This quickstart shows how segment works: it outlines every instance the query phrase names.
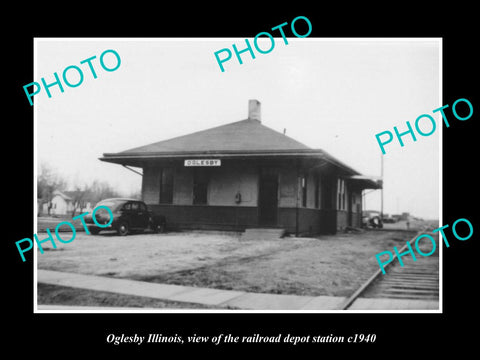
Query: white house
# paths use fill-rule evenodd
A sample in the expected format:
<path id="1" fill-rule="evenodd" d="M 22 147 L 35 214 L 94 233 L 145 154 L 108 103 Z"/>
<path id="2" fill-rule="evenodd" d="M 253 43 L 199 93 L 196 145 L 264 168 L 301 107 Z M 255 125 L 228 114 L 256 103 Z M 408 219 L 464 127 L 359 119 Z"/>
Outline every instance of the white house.
<path id="1" fill-rule="evenodd" d="M 58 190 L 54 190 L 51 201 L 43 204 L 43 213 L 53 215 L 68 215 L 72 214 L 73 210 L 76 209 L 76 213 L 89 212 L 93 211 L 93 205 L 92 201 L 83 197 L 81 192 L 77 191 L 66 191 L 62 192 Z"/>

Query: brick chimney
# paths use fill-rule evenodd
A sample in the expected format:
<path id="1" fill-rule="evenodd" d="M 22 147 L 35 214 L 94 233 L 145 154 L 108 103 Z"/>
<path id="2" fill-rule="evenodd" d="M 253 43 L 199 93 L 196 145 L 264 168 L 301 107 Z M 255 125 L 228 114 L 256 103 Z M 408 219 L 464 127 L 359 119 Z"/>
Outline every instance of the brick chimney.
<path id="1" fill-rule="evenodd" d="M 258 100 L 252 99 L 250 101 L 249 99 L 248 119 L 251 120 L 256 120 L 260 122 L 261 122 L 261 104 Z"/>

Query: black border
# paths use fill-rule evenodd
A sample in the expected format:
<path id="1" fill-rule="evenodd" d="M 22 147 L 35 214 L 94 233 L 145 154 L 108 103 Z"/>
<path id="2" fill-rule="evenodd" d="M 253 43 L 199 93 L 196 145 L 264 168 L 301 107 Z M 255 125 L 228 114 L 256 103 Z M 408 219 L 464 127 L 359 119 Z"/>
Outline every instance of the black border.
<path id="1" fill-rule="evenodd" d="M 343 4 L 338 10 L 316 4 L 299 9 L 277 3 L 260 10 L 261 6 L 242 3 L 225 3 L 221 5 L 202 5 L 196 10 L 185 4 L 181 10 L 161 6 L 157 9 L 147 4 L 120 10 L 124 5 L 114 4 L 103 10 L 97 6 L 72 9 L 29 8 L 15 13 L 14 27 L 6 31 L 8 48 L 15 51 L 8 56 L 8 80 L 4 124 L 8 138 L 4 143 L 4 175 L 6 182 L 7 236 L 3 243 L 7 265 L 4 273 L 7 280 L 6 311 L 8 317 L 6 345 L 13 350 L 22 351 L 27 346 L 33 350 L 32 356 L 40 355 L 65 356 L 64 349 L 70 350 L 69 354 L 99 354 L 99 350 L 114 354 L 153 351 L 156 355 L 167 356 L 166 350 L 175 350 L 177 355 L 185 350 L 217 352 L 235 352 L 245 349 L 254 355 L 259 348 L 286 353 L 318 349 L 318 354 L 343 349 L 383 356 L 388 353 L 378 352 L 380 347 L 409 356 L 415 351 L 423 350 L 430 355 L 439 350 L 461 346 L 462 354 L 474 344 L 474 329 L 468 327 L 470 318 L 476 313 L 476 256 L 478 248 L 478 216 L 476 210 L 476 175 L 475 128 L 480 110 L 476 85 L 479 78 L 476 53 L 474 9 L 460 3 L 423 9 L 404 3 L 391 4 L 391 8 Z M 464 122 L 453 120 L 449 129 L 443 127 L 443 207 L 444 224 L 452 224 L 457 218 L 468 218 L 475 228 L 474 237 L 464 242 L 453 240 L 449 249 L 444 247 L 444 314 L 33 314 L 33 257 L 28 255 L 26 264 L 20 261 L 14 242 L 33 235 L 33 111 L 26 100 L 22 86 L 33 81 L 33 37 L 233 37 L 248 38 L 300 15 L 308 17 L 313 25 L 312 37 L 443 37 L 443 104 L 451 104 L 459 98 L 468 98 L 474 106 L 474 117 Z M 211 336 L 224 332 L 239 336 L 259 333 L 263 335 L 292 334 L 300 335 L 333 334 L 345 336 L 355 333 L 377 333 L 375 344 L 358 344 L 354 346 L 336 344 L 276 345 L 244 344 L 179 346 L 175 345 L 113 346 L 105 343 L 105 336 L 112 332 L 129 334 L 154 332 L 187 336 L 194 333 Z M 423 178 L 418 182 L 429 182 Z"/>

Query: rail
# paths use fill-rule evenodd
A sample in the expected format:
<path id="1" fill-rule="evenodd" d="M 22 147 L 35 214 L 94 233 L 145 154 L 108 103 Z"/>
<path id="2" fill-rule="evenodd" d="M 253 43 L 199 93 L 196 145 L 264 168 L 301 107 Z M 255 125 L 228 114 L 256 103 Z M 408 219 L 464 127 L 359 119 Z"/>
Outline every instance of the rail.
<path id="1" fill-rule="evenodd" d="M 340 307 L 341 310 L 347 310 L 354 302 L 375 280 L 382 272 L 379 268 L 375 273 L 358 288 Z M 419 235 L 423 234 L 427 231 L 428 227 L 424 226 L 420 231 L 416 233 L 416 235 L 405 244 L 399 251 L 399 253 L 403 253 L 406 248 L 408 243 L 411 245 Z M 384 269 L 388 268 L 392 264 L 394 263 L 397 257 L 397 253 L 393 257 L 392 261 L 385 266 Z"/>

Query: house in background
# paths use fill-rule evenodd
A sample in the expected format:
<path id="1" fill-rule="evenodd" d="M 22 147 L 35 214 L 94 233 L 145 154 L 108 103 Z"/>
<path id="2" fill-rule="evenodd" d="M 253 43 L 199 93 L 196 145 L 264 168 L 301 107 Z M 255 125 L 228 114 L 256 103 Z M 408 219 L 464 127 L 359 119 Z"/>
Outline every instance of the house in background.
<path id="1" fill-rule="evenodd" d="M 313 149 L 283 134 L 266 127 L 261 123 L 260 104 L 257 100 L 250 100 L 247 119 L 117 153 L 105 153 L 99 160 L 143 169 L 142 198 L 155 212 L 165 215 L 169 226 L 180 229 L 213 229 L 244 230 L 248 228 L 264 227 L 281 228 L 293 234 L 333 233 L 348 226 L 361 227 L 362 215 L 362 190 L 367 189 L 381 189 L 381 183 L 360 174 L 321 149 Z"/>
<path id="2" fill-rule="evenodd" d="M 42 205 L 42 213 L 45 215 L 49 214 L 53 216 L 58 215 L 72 215 L 74 208 L 77 214 L 85 212 L 92 212 L 93 208 L 93 201 L 89 200 L 86 196 L 82 191 L 64 191 L 54 190 L 52 194 L 52 199 L 48 202 L 44 202 Z"/>

